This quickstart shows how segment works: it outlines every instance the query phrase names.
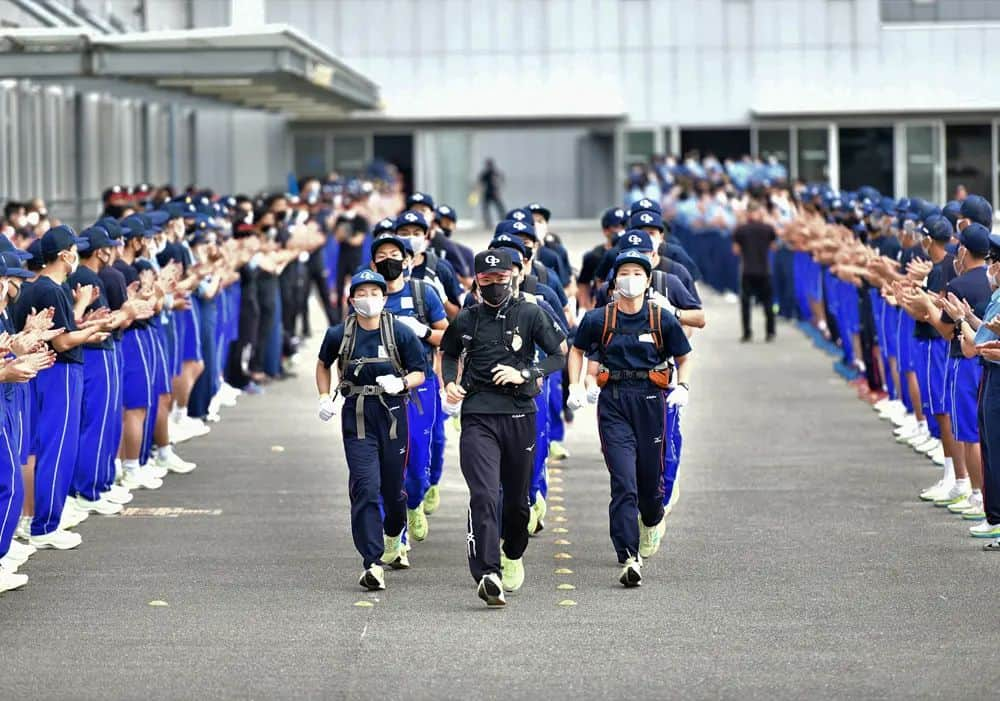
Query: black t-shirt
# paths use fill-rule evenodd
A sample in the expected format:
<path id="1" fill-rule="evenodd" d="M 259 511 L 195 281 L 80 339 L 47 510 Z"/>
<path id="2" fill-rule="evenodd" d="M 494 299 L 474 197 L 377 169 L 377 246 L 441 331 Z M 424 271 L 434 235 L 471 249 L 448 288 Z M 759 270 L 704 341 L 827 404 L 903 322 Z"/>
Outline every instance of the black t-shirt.
<path id="1" fill-rule="evenodd" d="M 942 292 L 956 275 L 954 264 L 954 256 L 947 252 L 940 262 L 934 264 L 927 278 L 927 291 L 933 293 Z M 924 340 L 936 339 L 941 337 L 935 328 L 928 322 L 917 320 L 915 324 L 915 337 Z"/>
<path id="2" fill-rule="evenodd" d="M 975 315 L 980 318 L 984 317 L 985 310 L 992 294 L 992 289 L 989 283 L 986 272 L 986 266 L 979 266 L 956 277 L 949 282 L 946 288 L 947 292 L 954 293 L 958 298 L 966 301 L 971 307 Z M 960 338 L 957 333 L 951 340 L 950 357 L 957 358 L 963 357 Z M 949 323 L 953 321 L 946 312 L 942 312 L 942 321 Z"/>
<path id="3" fill-rule="evenodd" d="M 581 267 L 577 279 L 580 284 L 593 284 L 596 272 L 608 249 L 602 245 L 595 247 L 585 253 L 582 259 Z"/>
<path id="4" fill-rule="evenodd" d="M 23 329 L 27 316 L 31 313 L 31 309 L 41 310 L 48 307 L 54 307 L 53 328 L 63 328 L 67 332 L 77 331 L 71 289 L 64 284 L 60 284 L 43 274 L 32 284 L 23 284 L 18 298 L 13 320 L 16 328 Z M 78 346 L 57 354 L 57 362 L 70 363 L 83 363 L 83 348 Z"/>
<path id="5" fill-rule="evenodd" d="M 366 218 L 358 213 L 353 216 L 343 213 L 337 217 L 334 228 L 341 236 L 338 261 L 339 270 L 353 272 L 356 267 L 360 265 L 361 253 L 364 243 L 364 236 L 369 232 L 369 224 Z"/>
<path id="6" fill-rule="evenodd" d="M 520 370 L 532 367 L 536 346 L 549 355 L 558 354 L 565 337 L 559 328 L 538 305 L 518 300 L 496 309 L 481 304 L 461 310 L 455 319 L 447 328 L 441 342 L 441 351 L 452 358 L 459 358 L 464 350 L 463 339 L 468 343 L 468 350 L 464 360 L 461 383 L 468 393 L 463 403 L 462 414 L 505 414 L 536 413 L 534 398 L 523 392 L 516 392 L 513 388 L 494 385 L 492 369 L 500 363 Z"/>
<path id="7" fill-rule="evenodd" d="M 740 246 L 742 262 L 742 271 L 744 275 L 764 276 L 769 274 L 769 256 L 770 246 L 777 239 L 774 227 L 762 222 L 749 222 L 736 228 L 733 233 L 733 242 Z"/>
<path id="8" fill-rule="evenodd" d="M 97 300 L 87 308 L 87 312 L 110 307 L 103 281 L 97 273 L 84 266 L 80 265 L 75 273 L 68 278 L 67 283 L 71 289 L 75 289 L 77 285 L 90 285 L 98 289 L 99 295 Z M 110 350 L 114 348 L 114 340 L 110 337 L 99 343 L 88 343 L 84 347 L 94 349 Z"/>

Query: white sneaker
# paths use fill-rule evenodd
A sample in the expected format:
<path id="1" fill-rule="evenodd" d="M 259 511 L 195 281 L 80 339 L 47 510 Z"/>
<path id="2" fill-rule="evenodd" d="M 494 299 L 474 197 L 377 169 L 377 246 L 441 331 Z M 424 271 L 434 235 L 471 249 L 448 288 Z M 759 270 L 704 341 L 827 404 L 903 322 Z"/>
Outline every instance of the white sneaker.
<path id="1" fill-rule="evenodd" d="M 923 443 L 933 438 L 927 430 L 921 430 L 905 441 L 908 444 L 912 447 Z"/>
<path id="2" fill-rule="evenodd" d="M 22 562 L 26 562 L 31 556 L 37 552 L 37 548 L 30 545 L 24 544 L 16 540 L 12 540 L 8 550 L 7 556 L 11 557 Z"/>
<path id="3" fill-rule="evenodd" d="M 10 571 L 3 567 L 0 567 L 0 592 L 13 590 L 24 586 L 28 581 L 28 576 Z"/>
<path id="4" fill-rule="evenodd" d="M 947 505 L 948 512 L 959 514 L 970 508 L 972 505 L 971 501 L 972 493 L 962 498 L 958 501 Z"/>
<path id="5" fill-rule="evenodd" d="M 103 492 L 101 496 L 105 499 L 114 503 L 124 505 L 130 503 L 134 498 L 131 492 L 123 486 L 114 483 L 107 492 Z"/>
<path id="6" fill-rule="evenodd" d="M 182 419 L 182 423 L 193 437 L 197 437 L 205 435 L 209 433 L 211 429 L 205 422 L 200 419 L 188 416 L 186 416 Z"/>
<path id="7" fill-rule="evenodd" d="M 500 577 L 494 573 L 490 573 L 481 578 L 477 588 L 477 595 L 490 607 L 495 607 L 504 606 L 506 602 L 504 593 Z"/>
<path id="8" fill-rule="evenodd" d="M 944 495 L 934 501 L 934 505 L 938 507 L 945 507 L 963 500 L 970 496 L 972 491 L 970 479 L 961 479 L 956 481 Z"/>
<path id="9" fill-rule="evenodd" d="M 367 590 L 372 591 L 385 590 L 384 569 L 375 563 L 363 572 L 359 580 L 359 585 Z"/>
<path id="10" fill-rule="evenodd" d="M 148 462 L 140 466 L 140 470 L 153 477 L 158 479 L 162 479 L 168 474 L 168 469 L 157 464 L 156 464 L 155 460 L 152 462 Z"/>
<path id="11" fill-rule="evenodd" d="M 122 485 L 129 490 L 145 489 L 154 490 L 160 488 L 163 483 L 161 479 L 157 478 L 143 470 L 139 468 L 140 469 L 126 470 L 122 481 Z"/>
<path id="12" fill-rule="evenodd" d="M 891 420 L 894 426 L 894 431 L 915 426 L 918 424 L 917 420 L 914 414 L 910 413 L 903 413 L 905 414 L 895 416 Z"/>
<path id="13" fill-rule="evenodd" d="M 923 454 L 929 453 L 941 445 L 940 440 L 932 437 L 925 442 L 914 446 L 913 447 L 916 452 Z"/>
<path id="14" fill-rule="evenodd" d="M 208 423 L 218 423 L 221 421 L 221 417 L 219 413 L 210 411 L 208 412 L 204 420 Z"/>
<path id="15" fill-rule="evenodd" d="M 925 455 L 935 464 L 939 466 L 943 466 L 945 461 L 945 456 L 943 450 L 943 446 L 939 445 L 939 446 Z"/>
<path id="16" fill-rule="evenodd" d="M 168 421 L 168 433 L 169 439 L 172 444 L 179 444 L 190 440 L 193 436 L 190 431 L 189 427 L 182 422 L 174 422 L 172 419 Z"/>
<path id="17" fill-rule="evenodd" d="M 78 495 L 75 499 L 75 503 L 77 507 L 90 513 L 95 513 L 106 516 L 117 515 L 124 509 L 121 504 L 113 502 L 102 497 L 96 501 L 90 501 Z"/>
<path id="18" fill-rule="evenodd" d="M 873 410 L 880 413 L 888 408 L 893 402 L 889 397 L 885 397 L 871 405 Z"/>
<path id="19" fill-rule="evenodd" d="M 888 404 L 882 409 L 878 411 L 879 417 L 882 420 L 888 420 L 906 414 L 906 408 L 900 401 L 896 400 Z"/>
<path id="20" fill-rule="evenodd" d="M 943 479 L 921 492 L 919 496 L 920 500 L 933 502 L 942 497 L 949 492 L 954 484 L 954 482 L 950 482 L 946 483 Z"/>
<path id="21" fill-rule="evenodd" d="M 58 528 L 63 530 L 73 528 L 79 525 L 89 517 L 89 512 L 78 507 L 73 499 L 67 498 L 64 504 Z"/>
<path id="22" fill-rule="evenodd" d="M 665 531 L 665 519 L 662 518 L 655 526 L 648 527 L 643 524 L 640 516 L 639 522 L 640 538 L 640 543 L 639 550 L 641 557 L 646 558 L 650 557 L 658 552 L 662 541 L 662 537 Z"/>
<path id="23" fill-rule="evenodd" d="M 179 474 L 186 474 L 191 472 L 197 467 L 196 463 L 186 461 L 181 458 L 175 453 L 171 451 L 165 459 L 156 458 L 155 463 L 157 467 Z"/>
<path id="24" fill-rule="evenodd" d="M 27 542 L 30 538 L 30 534 L 32 518 L 31 516 L 21 516 L 15 531 L 15 537 Z"/>
<path id="25" fill-rule="evenodd" d="M 910 444 L 911 441 L 924 442 L 930 437 L 929 433 L 918 423 L 915 423 L 911 428 L 897 435 L 896 442 L 903 444 Z"/>
<path id="26" fill-rule="evenodd" d="M 984 507 L 982 493 L 976 495 L 975 493 L 968 498 L 969 506 L 966 510 L 962 511 L 959 515 L 965 520 L 981 520 L 985 519 Z"/>
<path id="27" fill-rule="evenodd" d="M 14 573 L 18 572 L 20 566 L 22 566 L 25 562 L 14 559 L 8 554 L 0 559 L 0 572 L 5 571 L 10 573 Z"/>
<path id="28" fill-rule="evenodd" d="M 38 549 L 46 549 L 51 548 L 59 550 L 68 550 L 78 547 L 82 541 L 82 537 L 78 534 L 61 529 L 57 529 L 47 534 L 30 537 L 30 544 Z"/>
<path id="29" fill-rule="evenodd" d="M 991 525 L 985 519 L 982 522 L 969 528 L 970 535 L 974 537 L 985 538 L 996 538 L 1000 537 L 1000 524 Z"/>
<path id="30" fill-rule="evenodd" d="M 640 586 L 642 580 L 641 569 L 642 561 L 640 556 L 635 557 L 629 557 L 623 566 L 619 578 L 619 582 L 627 588 L 632 588 Z"/>

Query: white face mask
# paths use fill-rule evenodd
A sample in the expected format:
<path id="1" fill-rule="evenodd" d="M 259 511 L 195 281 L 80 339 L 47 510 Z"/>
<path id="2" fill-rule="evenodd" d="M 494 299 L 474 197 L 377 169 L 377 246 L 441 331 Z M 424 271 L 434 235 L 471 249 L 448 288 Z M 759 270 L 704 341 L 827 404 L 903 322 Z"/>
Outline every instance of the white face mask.
<path id="1" fill-rule="evenodd" d="M 365 297 L 363 298 L 356 298 L 353 302 L 354 307 L 358 314 L 366 318 L 373 318 L 379 315 L 384 307 L 385 301 L 385 297 Z"/>
<path id="2" fill-rule="evenodd" d="M 74 254 L 73 261 L 69 263 L 70 267 L 70 275 L 74 274 L 77 270 L 79 265 L 79 254 Z"/>
<path id="3" fill-rule="evenodd" d="M 622 295 L 630 299 L 639 297 L 645 292 L 647 280 L 647 278 L 633 275 L 629 275 L 616 278 L 616 289 L 620 291 Z"/>
<path id="4" fill-rule="evenodd" d="M 8 296 L 9 288 L 9 280 L 3 280 L 0 284 L 0 301 L 6 301 Z"/>
<path id="5" fill-rule="evenodd" d="M 421 254 L 427 249 L 427 239 L 423 236 L 412 236 L 408 238 L 415 256 Z"/>
<path id="6" fill-rule="evenodd" d="M 995 290 L 1000 286 L 997 279 L 991 270 L 987 269 L 987 275 L 988 281 L 991 287 L 991 289 Z"/>

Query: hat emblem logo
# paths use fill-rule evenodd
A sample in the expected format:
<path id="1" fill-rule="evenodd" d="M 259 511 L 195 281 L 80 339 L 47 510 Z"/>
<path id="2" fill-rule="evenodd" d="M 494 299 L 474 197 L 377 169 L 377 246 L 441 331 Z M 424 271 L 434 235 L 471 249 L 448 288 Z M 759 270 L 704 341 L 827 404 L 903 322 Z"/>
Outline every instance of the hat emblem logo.
<path id="1" fill-rule="evenodd" d="M 413 222 L 416 221 L 416 215 L 412 213 L 409 213 L 405 215 L 404 219 L 409 222 Z"/>
<path id="2" fill-rule="evenodd" d="M 513 214 L 514 218 L 519 221 L 525 218 L 525 216 L 523 212 L 518 211 Z"/>
<path id="3" fill-rule="evenodd" d="M 653 217 L 650 214 L 646 213 L 642 213 L 644 214 L 640 215 L 640 220 L 644 223 L 650 223 L 653 221 Z"/>
<path id="4" fill-rule="evenodd" d="M 424 199 L 422 194 L 418 193 L 417 193 L 413 195 L 412 199 L 415 201 L 421 201 Z"/>
<path id="5" fill-rule="evenodd" d="M 637 235 L 634 234 L 629 236 L 628 241 L 630 244 L 635 245 L 639 245 L 641 242 L 641 238 Z"/>
<path id="6" fill-rule="evenodd" d="M 650 207 L 652 204 L 650 200 L 646 199 L 642 199 L 639 203 L 641 207 Z"/>
<path id="7" fill-rule="evenodd" d="M 366 271 L 362 273 L 361 278 L 365 280 L 375 279 L 374 278 L 374 274 L 368 271 Z"/>
<path id="8" fill-rule="evenodd" d="M 490 255 L 485 258 L 485 262 L 490 266 L 494 266 L 498 265 L 501 261 L 498 257 L 493 255 Z"/>

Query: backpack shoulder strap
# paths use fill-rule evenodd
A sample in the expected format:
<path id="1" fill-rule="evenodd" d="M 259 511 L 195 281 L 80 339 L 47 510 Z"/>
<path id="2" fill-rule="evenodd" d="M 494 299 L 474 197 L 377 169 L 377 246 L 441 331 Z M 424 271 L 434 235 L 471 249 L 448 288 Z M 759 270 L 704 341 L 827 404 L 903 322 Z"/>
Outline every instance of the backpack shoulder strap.
<path id="1" fill-rule="evenodd" d="M 617 320 L 617 307 L 613 302 L 609 302 L 604 308 L 604 322 L 601 340 L 602 342 L 602 348 L 606 348 L 612 339 Z"/>
<path id="2" fill-rule="evenodd" d="M 650 332 L 654 340 L 657 352 L 661 352 L 663 347 L 662 328 L 661 329 L 662 320 L 659 306 L 655 305 L 651 302 L 647 302 L 646 306 L 649 318 Z"/>
<path id="3" fill-rule="evenodd" d="M 433 272 L 436 277 L 437 275 L 437 266 L 439 259 L 438 255 L 431 249 L 429 248 L 424 251 L 426 269 Z"/>
<path id="4" fill-rule="evenodd" d="M 426 292 L 424 286 L 426 283 L 422 280 L 410 279 L 411 290 L 414 304 L 414 312 L 418 320 L 424 324 L 428 324 L 428 316 L 426 312 Z"/>
<path id="5" fill-rule="evenodd" d="M 353 353 L 355 342 L 355 334 L 357 322 L 355 313 L 351 313 L 344 319 L 344 330 L 341 343 L 338 352 L 338 358 L 337 365 L 341 380 L 345 380 L 345 370 Z"/>
<path id="6" fill-rule="evenodd" d="M 652 288 L 657 292 L 664 296 L 667 296 L 667 280 L 666 273 L 661 270 L 652 270 Z"/>
<path id="7" fill-rule="evenodd" d="M 394 325 L 394 317 L 390 312 L 382 311 L 380 318 L 380 334 L 383 345 L 385 348 L 394 371 L 397 375 L 401 376 L 405 374 L 401 361 L 396 341 Z"/>

